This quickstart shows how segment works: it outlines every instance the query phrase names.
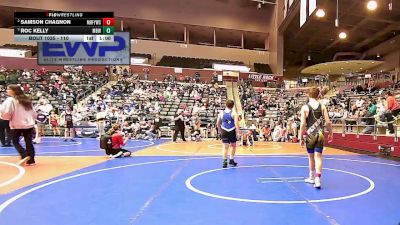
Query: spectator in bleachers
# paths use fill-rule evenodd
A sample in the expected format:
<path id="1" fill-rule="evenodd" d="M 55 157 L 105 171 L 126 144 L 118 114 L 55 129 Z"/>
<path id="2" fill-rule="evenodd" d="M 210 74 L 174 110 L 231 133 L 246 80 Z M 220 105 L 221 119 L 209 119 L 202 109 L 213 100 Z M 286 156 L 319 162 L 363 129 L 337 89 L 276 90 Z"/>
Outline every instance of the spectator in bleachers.
<path id="1" fill-rule="evenodd" d="M 358 100 L 356 102 L 356 107 L 358 108 L 362 108 L 365 101 L 364 100 L 361 96 L 360 96 Z"/>
<path id="2" fill-rule="evenodd" d="M 52 128 L 53 134 L 54 136 L 59 135 L 57 136 L 61 136 L 59 125 L 59 120 L 60 120 L 59 116 L 54 112 L 56 111 L 51 111 L 50 115 L 49 116 L 49 121 Z"/>
<path id="3" fill-rule="evenodd" d="M 288 120 L 287 127 L 287 141 L 292 140 L 292 142 L 296 142 L 292 139 L 295 138 L 299 135 L 298 134 L 297 125 L 293 118 L 291 118 Z"/>
<path id="4" fill-rule="evenodd" d="M 267 141 L 271 140 L 271 130 L 268 124 L 264 124 L 264 125 L 262 129 L 262 134 L 264 141 Z"/>
<path id="5" fill-rule="evenodd" d="M 387 92 L 387 96 L 386 103 L 387 101 L 386 111 L 384 115 L 389 123 L 388 124 L 389 133 L 392 134 L 394 133 L 394 127 L 392 121 L 395 119 L 392 117 L 396 117 L 400 112 L 400 105 L 396 99 L 393 95 L 391 91 L 389 91 Z"/>
<path id="6" fill-rule="evenodd" d="M 62 122 L 63 120 L 62 124 L 64 125 L 65 131 L 64 135 L 64 139 L 65 143 L 69 139 L 74 142 L 75 131 L 74 126 L 74 119 L 75 113 L 71 108 L 70 106 L 67 106 L 66 111 L 61 114 Z"/>
<path id="7" fill-rule="evenodd" d="M 193 141 L 200 141 L 201 139 L 201 122 L 199 117 L 197 116 L 192 117 L 193 121 L 192 119 L 192 125 L 191 123 L 192 127 L 192 132 L 191 136 Z"/>
<path id="8" fill-rule="evenodd" d="M 156 127 L 154 123 L 152 122 L 154 121 L 150 121 L 146 124 L 148 124 L 148 130 L 145 131 L 146 135 L 147 135 L 146 139 L 149 139 L 147 140 L 152 141 L 158 138 Z"/>
<path id="9" fill-rule="evenodd" d="M 16 71 L 10 71 L 6 77 L 7 83 L 10 84 L 17 84 L 18 82 L 18 74 L 20 73 L 19 71 L 15 72 Z"/>
<path id="10" fill-rule="evenodd" d="M 105 123 L 107 115 L 107 113 L 99 106 L 98 105 L 97 110 L 96 119 L 98 132 L 99 136 L 98 138 L 100 139 L 100 138 L 105 132 Z"/>
<path id="11" fill-rule="evenodd" d="M 369 134 L 373 132 L 373 128 L 372 125 L 374 125 L 375 121 L 375 120 L 374 116 L 377 114 L 377 110 L 376 101 L 372 99 L 369 99 L 368 102 L 368 107 L 364 113 L 364 119 L 361 121 L 365 122 L 365 124 L 366 126 L 362 132 L 362 133 L 367 134 Z"/>
<path id="12" fill-rule="evenodd" d="M 0 72 L 0 85 L 6 85 L 6 75 L 2 72 Z"/>
<path id="13" fill-rule="evenodd" d="M 131 123 L 127 121 L 126 120 L 122 128 L 122 132 L 124 133 L 126 137 L 132 138 L 134 135 L 133 136 L 134 130 L 133 132 L 133 127 L 132 123 Z"/>
<path id="14" fill-rule="evenodd" d="M 35 138 L 33 141 L 34 144 L 40 144 L 42 136 L 45 136 L 45 127 L 47 123 L 48 125 L 48 114 L 43 111 L 39 109 L 38 111 L 37 109 L 37 115 L 35 129 L 36 133 Z"/>
<path id="15" fill-rule="evenodd" d="M 346 126 L 346 130 L 350 132 L 353 132 L 353 128 L 357 123 L 357 121 L 360 116 L 360 111 L 356 109 L 355 110 L 349 111 L 346 110 L 344 114 L 343 119 L 345 122 Z"/>
<path id="16" fill-rule="evenodd" d="M 11 145 L 12 138 L 11 136 L 9 124 L 9 120 L 6 120 L 0 119 L 0 140 L 3 148 L 4 147 L 10 147 Z"/>
<path id="17" fill-rule="evenodd" d="M 286 130 L 282 124 L 278 124 L 274 129 L 272 137 L 274 142 L 284 142 L 285 140 L 285 138 Z"/>
<path id="18" fill-rule="evenodd" d="M 383 98 L 379 97 L 377 103 L 377 115 L 380 119 L 383 116 L 386 110 L 386 102 Z M 379 120 L 383 120 L 385 119 L 381 119 Z"/>

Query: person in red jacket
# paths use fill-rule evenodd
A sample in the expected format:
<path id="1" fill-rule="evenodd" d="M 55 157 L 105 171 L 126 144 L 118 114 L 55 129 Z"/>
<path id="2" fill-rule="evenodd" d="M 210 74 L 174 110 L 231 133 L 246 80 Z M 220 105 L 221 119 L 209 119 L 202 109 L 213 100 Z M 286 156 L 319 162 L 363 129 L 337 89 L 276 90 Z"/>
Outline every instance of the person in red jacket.
<path id="1" fill-rule="evenodd" d="M 106 153 L 109 154 L 110 158 L 115 158 L 126 157 L 131 156 L 131 152 L 122 148 L 127 142 L 129 138 L 124 136 L 126 135 L 122 132 L 121 126 L 118 124 L 114 124 L 110 130 L 109 133 L 111 136 L 112 150 L 111 148 L 109 152 Z"/>
<path id="2" fill-rule="evenodd" d="M 387 100 L 386 98 L 387 104 L 387 109 L 386 107 L 387 112 L 385 114 L 386 120 L 391 123 L 388 123 L 388 127 L 390 134 L 393 134 L 394 132 L 394 128 L 393 123 L 390 122 L 393 121 L 394 118 L 392 117 L 396 117 L 400 112 L 400 105 L 397 101 L 396 99 L 390 91 L 388 91 L 387 94 Z"/>

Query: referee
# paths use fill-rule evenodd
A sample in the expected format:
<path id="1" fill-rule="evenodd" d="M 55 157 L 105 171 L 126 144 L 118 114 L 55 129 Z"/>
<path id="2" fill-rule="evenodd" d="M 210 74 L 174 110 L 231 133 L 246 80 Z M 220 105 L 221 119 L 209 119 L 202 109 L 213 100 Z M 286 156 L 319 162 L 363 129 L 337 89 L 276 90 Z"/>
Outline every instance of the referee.
<path id="1" fill-rule="evenodd" d="M 176 142 L 177 137 L 178 133 L 180 133 L 182 140 L 186 142 L 185 137 L 185 121 L 183 115 L 183 110 L 181 109 L 179 109 L 177 113 L 177 114 L 174 119 L 175 123 L 175 129 L 173 137 L 173 142 Z"/>

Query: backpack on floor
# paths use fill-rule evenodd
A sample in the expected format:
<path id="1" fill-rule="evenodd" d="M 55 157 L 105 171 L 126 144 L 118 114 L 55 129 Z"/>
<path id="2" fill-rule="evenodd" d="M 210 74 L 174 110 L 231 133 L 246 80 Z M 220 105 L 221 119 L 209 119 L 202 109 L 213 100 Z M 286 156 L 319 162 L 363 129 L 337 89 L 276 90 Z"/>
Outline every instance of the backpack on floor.
<path id="1" fill-rule="evenodd" d="M 100 148 L 105 150 L 109 150 L 112 149 L 112 136 L 107 134 L 103 134 L 100 138 Z"/>

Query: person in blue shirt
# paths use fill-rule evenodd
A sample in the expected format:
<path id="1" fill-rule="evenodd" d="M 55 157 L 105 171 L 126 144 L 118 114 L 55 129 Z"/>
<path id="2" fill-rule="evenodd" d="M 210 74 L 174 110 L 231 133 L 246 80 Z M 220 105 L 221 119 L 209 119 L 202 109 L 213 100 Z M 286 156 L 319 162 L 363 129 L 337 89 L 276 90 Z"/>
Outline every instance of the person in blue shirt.
<path id="1" fill-rule="evenodd" d="M 239 134 L 240 130 L 238 119 L 238 115 L 233 111 L 234 101 L 230 100 L 227 100 L 226 105 L 226 109 L 218 115 L 217 124 L 218 129 L 220 129 L 221 137 L 223 144 L 223 168 L 227 168 L 228 163 L 227 158 L 228 152 L 230 148 L 230 156 L 229 165 L 234 167 L 238 165 L 234 160 L 234 158 L 236 151 L 237 134 Z"/>

